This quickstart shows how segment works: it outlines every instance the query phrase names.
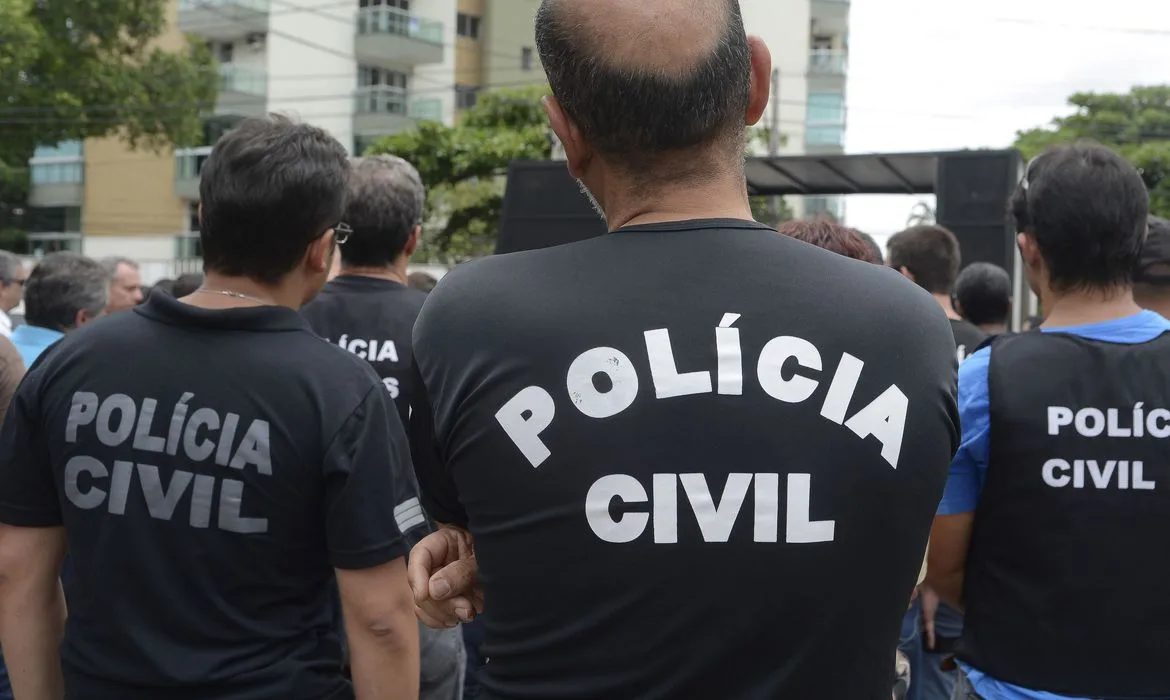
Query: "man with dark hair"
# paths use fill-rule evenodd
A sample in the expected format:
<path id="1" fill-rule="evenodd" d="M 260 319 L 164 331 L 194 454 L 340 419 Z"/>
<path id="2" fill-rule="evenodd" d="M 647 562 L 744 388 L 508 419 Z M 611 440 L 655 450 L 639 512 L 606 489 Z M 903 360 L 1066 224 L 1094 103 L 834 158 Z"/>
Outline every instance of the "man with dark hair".
<path id="1" fill-rule="evenodd" d="M 948 601 L 965 603 L 965 624 L 957 655 L 962 668 L 957 698 L 1170 698 L 1170 670 L 1161 641 L 1170 625 L 1165 583 L 1170 572 L 1160 555 L 1170 547 L 1170 495 L 1165 442 L 1170 433 L 1170 321 L 1135 304 L 1131 287 L 1146 231 L 1149 195 L 1138 171 L 1104 146 L 1077 145 L 1053 148 L 1031 162 L 1010 203 L 1025 272 L 1047 315 L 1039 332 L 1001 335 L 961 366 L 959 374 L 962 444 L 956 456 L 931 536 L 928 581 Z"/>
<path id="2" fill-rule="evenodd" d="M 204 166 L 200 188 L 206 286 L 182 301 L 160 293 L 138 307 L 68 335 L 29 369 L 0 433 L 0 636 L 17 698 L 222 699 L 418 698 L 418 633 L 405 573 L 403 532 L 394 514 L 418 506 L 405 435 L 379 379 L 366 363 L 315 336 L 297 311 L 324 283 L 344 207 L 349 170 L 345 149 L 322 130 L 276 117 L 247 120 L 220 139 Z M 352 687 L 343 674 L 334 591 L 339 590 L 352 659 Z M 56 578 L 67 545 L 73 565 L 67 624 Z"/>
<path id="3" fill-rule="evenodd" d="M 408 286 L 413 289 L 427 293 L 433 290 L 437 283 L 437 279 L 433 276 L 425 272 L 418 271 L 408 274 L 407 281 Z"/>
<path id="4" fill-rule="evenodd" d="M 1143 247 L 1139 263 L 1134 275 L 1134 299 L 1142 307 L 1156 312 L 1166 318 L 1170 318 L 1170 222 L 1163 218 L 1151 216 L 1148 220 L 1148 231 Z"/>
<path id="5" fill-rule="evenodd" d="M 131 309 L 143 301 L 144 296 L 139 266 L 135 261 L 121 257 L 109 257 L 101 261 L 106 268 L 111 280 L 111 288 L 106 313 L 114 313 Z"/>
<path id="6" fill-rule="evenodd" d="M 182 274 L 175 280 L 171 289 L 171 294 L 177 299 L 181 299 L 194 293 L 203 285 L 204 277 L 201 273 L 193 272 Z"/>
<path id="7" fill-rule="evenodd" d="M 951 231 L 936 225 L 922 225 L 907 229 L 891 237 L 888 243 L 888 264 L 931 294 L 943 309 L 949 319 L 956 344 L 958 361 L 961 362 L 986 339 L 986 334 L 970 323 L 962 319 L 952 305 L 952 291 L 961 266 L 961 254 L 959 242 Z"/>
<path id="8" fill-rule="evenodd" d="M 106 268 L 95 260 L 75 253 L 63 251 L 47 255 L 30 273 L 25 284 L 25 323 L 13 330 L 12 341 L 19 351 L 26 366 L 30 367 L 43 352 L 69 332 L 81 327 L 105 313 L 110 291 L 111 279 Z"/>
<path id="9" fill-rule="evenodd" d="M 878 264 L 883 264 L 885 263 L 883 251 L 874 238 L 870 235 L 864 232 L 859 231 L 858 234 L 866 243 L 871 249 Z"/>
<path id="10" fill-rule="evenodd" d="M 898 624 L 920 571 L 927 532 L 956 439 L 953 340 L 937 303 L 893 272 L 792 240 L 753 220 L 743 169 L 745 126 L 757 123 L 768 102 L 772 62 L 762 41 L 747 37 L 734 0 L 545 0 L 536 17 L 536 42 L 554 94 L 544 103 L 572 173 L 604 213 L 611 234 L 556 247 L 485 258 L 453 269 L 431 293 L 414 330 L 415 361 L 430 406 L 415 406 L 410 427 L 426 508 L 444 527 L 411 550 L 410 576 L 421 618 L 439 627 L 469 618 L 487 600 L 482 688 L 488 698 L 816 698 L 826 700 L 890 697 Z M 768 599 L 760 605 L 743 605 L 747 582 Z M 478 563 L 485 589 L 467 587 Z M 711 269 L 736 270 L 732 277 L 711 277 Z"/>
<path id="11" fill-rule="evenodd" d="M 315 300 L 305 306 L 301 312 L 318 334 L 372 364 L 405 425 L 418 398 L 413 376 L 412 330 L 426 295 L 408 287 L 406 269 L 420 235 L 425 191 L 417 170 L 402 158 L 384 155 L 354 159 L 345 218 L 351 232 L 339 240 L 341 263 L 340 274 L 327 283 Z M 420 697 L 424 700 L 460 700 L 465 661 L 462 637 L 458 630 L 433 630 L 420 624 L 421 664 Z M 412 508 L 400 512 L 399 522 L 408 543 L 413 544 L 432 529 L 416 499 Z"/>
<path id="12" fill-rule="evenodd" d="M 999 335 L 1007 332 L 1010 321 L 1012 305 L 1012 281 L 1006 270 L 992 263 L 978 262 L 965 267 L 956 281 L 954 289 L 954 308 L 959 315 L 989 336 Z"/>

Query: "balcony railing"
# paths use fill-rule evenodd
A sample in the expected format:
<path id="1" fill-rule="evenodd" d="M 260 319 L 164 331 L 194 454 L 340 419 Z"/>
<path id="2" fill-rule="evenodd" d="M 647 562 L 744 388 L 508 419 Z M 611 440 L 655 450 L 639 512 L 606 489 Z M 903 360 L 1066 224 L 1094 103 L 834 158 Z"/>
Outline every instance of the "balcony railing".
<path id="1" fill-rule="evenodd" d="M 805 142 L 806 146 L 844 146 L 845 125 L 841 123 L 828 124 L 824 123 L 816 124 L 811 123 L 806 125 Z"/>
<path id="2" fill-rule="evenodd" d="M 265 73 L 240 68 L 231 64 L 220 64 L 219 69 L 221 78 L 220 87 L 220 92 L 232 92 L 264 97 L 267 93 L 267 77 Z"/>
<path id="3" fill-rule="evenodd" d="M 421 99 L 411 100 L 408 91 L 398 87 L 379 85 L 359 87 L 355 95 L 357 112 L 361 114 L 391 114 L 413 119 L 423 120 L 440 121 L 442 117 L 442 101 L 437 99 Z"/>
<path id="4" fill-rule="evenodd" d="M 810 73 L 824 75 L 845 75 L 847 68 L 848 52 L 843 50 L 827 49 L 814 49 L 810 53 L 809 68 Z"/>
<path id="5" fill-rule="evenodd" d="M 438 21 L 423 19 L 402 10 L 390 7 L 367 7 L 360 9 L 358 17 L 358 34 L 394 34 L 438 45 L 443 44 L 443 24 Z"/>
<path id="6" fill-rule="evenodd" d="M 76 156 L 54 156 L 29 159 L 31 185 L 80 184 L 84 178 L 84 158 Z"/>
<path id="7" fill-rule="evenodd" d="M 211 152 L 211 146 L 175 150 L 176 166 L 175 176 L 177 180 L 188 180 L 197 179 L 200 175 L 201 169 Z"/>
<path id="8" fill-rule="evenodd" d="M 179 0 L 177 8 L 181 11 L 189 11 L 203 9 L 215 9 L 229 6 L 242 8 L 259 12 L 267 12 L 269 8 L 269 0 Z"/>

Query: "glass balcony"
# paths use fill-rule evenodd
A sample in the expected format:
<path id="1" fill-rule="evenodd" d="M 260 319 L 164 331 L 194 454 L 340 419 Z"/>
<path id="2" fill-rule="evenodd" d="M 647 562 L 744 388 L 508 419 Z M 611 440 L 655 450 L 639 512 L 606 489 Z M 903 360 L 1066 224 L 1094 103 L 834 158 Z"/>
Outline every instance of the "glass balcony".
<path id="1" fill-rule="evenodd" d="M 829 49 L 814 49 L 810 52 L 809 63 L 809 73 L 820 75 L 846 75 L 848 52 L 843 50 Z"/>
<path id="2" fill-rule="evenodd" d="M 221 77 L 220 86 L 221 93 L 236 93 L 264 98 L 267 94 L 267 75 L 262 72 L 243 69 L 231 64 L 221 64 L 218 69 Z"/>
<path id="3" fill-rule="evenodd" d="M 360 63 L 379 66 L 400 64 L 415 65 L 442 63 L 444 54 L 444 26 L 442 22 L 424 19 L 405 11 L 396 8 L 379 6 L 361 8 L 358 14 L 355 53 Z"/>
<path id="4" fill-rule="evenodd" d="M 199 200 L 199 185 L 201 169 L 213 149 L 209 146 L 195 148 L 175 150 L 175 195 L 181 199 L 192 201 Z"/>
<path id="5" fill-rule="evenodd" d="M 178 0 L 178 27 L 181 31 L 216 40 L 230 40 L 244 37 L 251 33 L 267 33 L 270 0 Z"/>
<path id="6" fill-rule="evenodd" d="M 68 141 L 52 146 L 37 148 L 28 163 L 30 175 L 29 203 L 35 207 L 64 207 L 81 206 L 84 195 L 84 160 L 81 141 Z"/>
<path id="7" fill-rule="evenodd" d="M 806 125 L 805 140 L 806 146 L 823 146 L 844 147 L 845 125 L 840 123 L 828 124 L 817 124 L 811 123 Z"/>

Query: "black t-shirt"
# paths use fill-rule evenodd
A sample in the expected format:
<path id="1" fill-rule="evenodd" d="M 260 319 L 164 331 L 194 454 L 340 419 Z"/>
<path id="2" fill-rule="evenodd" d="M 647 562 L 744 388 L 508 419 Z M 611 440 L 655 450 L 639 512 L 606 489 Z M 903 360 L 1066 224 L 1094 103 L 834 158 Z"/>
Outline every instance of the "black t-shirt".
<path id="1" fill-rule="evenodd" d="M 410 429 L 425 504 L 436 519 L 470 526 L 486 596 L 483 684 L 489 698 L 575 699 L 814 698 L 821 700 L 888 699 L 900 622 L 921 565 L 928 532 L 957 442 L 954 339 L 935 300 L 892 270 L 840 257 L 744 220 L 706 220 L 631 227 L 579 243 L 485 259 L 454 269 L 432 293 L 415 328 L 416 361 L 432 407 L 415 409 Z"/>
<path id="2" fill-rule="evenodd" d="M 390 280 L 356 275 L 342 275 L 328 283 L 318 297 L 303 308 L 302 313 L 319 335 L 371 363 L 381 378 L 390 396 L 394 401 L 405 425 L 414 393 L 413 376 L 412 330 L 427 294 Z"/>
<path id="3" fill-rule="evenodd" d="M 976 326 L 965 320 L 959 320 L 949 319 L 956 347 L 957 361 L 961 363 L 968 357 L 975 352 L 989 336 Z"/>
<path id="4" fill-rule="evenodd" d="M 78 329 L 41 357 L 20 387 L 0 435 L 0 522 L 18 526 L 65 526 L 74 573 L 61 658 L 70 700 L 200 699 L 233 700 L 353 698 L 343 674 L 335 610 L 329 599 L 334 568 L 365 569 L 402 557 L 406 549 L 391 504 L 417 504 L 405 435 L 379 379 L 366 362 L 319 339 L 295 310 L 273 307 L 210 311 L 188 306 L 165 295 L 154 295 L 143 305 Z"/>

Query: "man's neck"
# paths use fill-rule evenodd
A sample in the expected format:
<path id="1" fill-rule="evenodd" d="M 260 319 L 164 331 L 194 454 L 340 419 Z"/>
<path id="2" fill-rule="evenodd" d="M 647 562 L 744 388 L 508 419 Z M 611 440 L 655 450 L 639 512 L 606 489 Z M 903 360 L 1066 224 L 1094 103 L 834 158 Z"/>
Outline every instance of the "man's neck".
<path id="1" fill-rule="evenodd" d="M 933 298 L 939 303 L 950 320 L 961 320 L 960 315 L 955 311 L 949 294 L 932 293 Z"/>
<path id="2" fill-rule="evenodd" d="M 1004 334 L 1008 332 L 1008 328 L 1006 324 L 995 324 L 990 323 L 986 324 L 981 324 L 977 327 L 989 336 L 1000 335 Z"/>
<path id="3" fill-rule="evenodd" d="M 1131 288 L 1126 287 L 1113 290 L 1093 290 L 1060 294 L 1051 291 L 1041 294 L 1041 304 L 1047 313 L 1042 328 L 1056 328 L 1087 325 L 1120 319 L 1139 313 L 1142 309 L 1134 300 Z"/>
<path id="4" fill-rule="evenodd" d="M 630 186 L 626 181 L 612 181 L 598 199 L 605 203 L 606 221 L 611 232 L 627 226 L 699 219 L 736 219 L 750 221 L 754 220 L 742 173 L 734 175 L 722 175 L 705 182 L 670 185 L 654 191 L 651 196 L 641 197 L 631 196 L 630 192 L 637 192 L 639 188 Z"/>
<path id="5" fill-rule="evenodd" d="M 343 263 L 340 269 L 339 276 L 359 276 L 390 280 L 405 285 L 407 284 L 407 269 L 408 259 L 403 256 L 388 266 L 367 266 L 347 265 Z"/>
<path id="6" fill-rule="evenodd" d="M 303 295 L 297 290 L 290 289 L 285 285 L 264 285 L 246 277 L 227 276 L 210 272 L 205 274 L 204 281 L 200 288 L 202 292 L 193 294 L 185 298 L 189 304 L 200 308 L 213 309 L 244 308 L 263 306 L 281 306 L 297 310 L 303 305 Z"/>

